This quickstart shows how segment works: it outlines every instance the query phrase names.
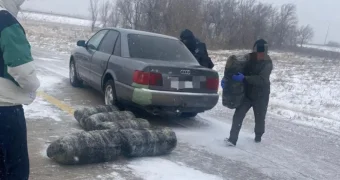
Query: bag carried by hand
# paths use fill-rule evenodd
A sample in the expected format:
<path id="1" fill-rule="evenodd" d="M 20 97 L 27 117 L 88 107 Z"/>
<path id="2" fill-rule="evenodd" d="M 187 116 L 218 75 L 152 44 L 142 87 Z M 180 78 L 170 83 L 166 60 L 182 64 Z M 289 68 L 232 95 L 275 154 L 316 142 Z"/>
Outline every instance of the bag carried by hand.
<path id="1" fill-rule="evenodd" d="M 240 106 L 242 103 L 244 99 L 245 95 L 245 87 L 243 82 L 239 82 L 232 80 L 232 76 L 238 74 L 240 71 L 240 73 L 244 73 L 245 65 L 246 67 L 247 59 L 243 56 L 237 56 L 233 55 L 228 58 L 228 59 L 226 63 L 223 80 L 224 82 L 224 86 L 222 96 L 222 105 L 230 109 L 234 109 Z"/>

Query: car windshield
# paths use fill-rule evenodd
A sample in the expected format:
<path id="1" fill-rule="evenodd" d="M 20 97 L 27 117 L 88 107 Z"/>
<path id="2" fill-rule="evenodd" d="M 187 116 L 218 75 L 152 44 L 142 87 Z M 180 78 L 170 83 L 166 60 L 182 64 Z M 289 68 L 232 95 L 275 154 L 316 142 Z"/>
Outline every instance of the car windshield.
<path id="1" fill-rule="evenodd" d="M 131 58 L 152 59 L 155 60 L 169 61 L 196 62 L 196 60 L 183 44 L 178 40 L 171 39 L 153 36 L 134 34 L 128 34 L 128 43 L 130 55 Z"/>

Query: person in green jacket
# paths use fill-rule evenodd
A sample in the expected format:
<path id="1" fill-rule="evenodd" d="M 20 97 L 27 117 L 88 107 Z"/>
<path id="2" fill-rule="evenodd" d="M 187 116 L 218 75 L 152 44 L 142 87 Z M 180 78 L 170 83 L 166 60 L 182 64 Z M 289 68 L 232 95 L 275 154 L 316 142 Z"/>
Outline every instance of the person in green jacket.
<path id="1" fill-rule="evenodd" d="M 40 85 L 40 83 L 37 77 L 32 58 L 30 45 L 26 37 L 24 29 L 16 19 L 20 6 L 25 0 L 0 0 L 0 179 L 13 180 L 27 180 L 29 177 L 29 160 L 27 142 L 27 133 L 26 122 L 24 112 L 22 105 L 28 105 L 32 103 L 36 96 L 36 92 Z"/>
<path id="2" fill-rule="evenodd" d="M 267 111 L 267 107 L 269 102 L 270 90 L 270 77 L 273 67 L 272 61 L 268 53 L 268 45 L 266 41 L 261 39 L 256 41 L 253 47 L 253 52 L 244 56 L 248 61 L 245 67 L 244 74 L 239 73 L 231 78 L 235 81 L 243 82 L 245 86 L 245 98 L 243 102 L 240 106 L 236 108 L 233 118 L 232 128 L 231 129 L 229 138 L 226 139 L 227 144 L 230 146 L 235 146 L 237 142 L 240 130 L 242 126 L 243 121 L 247 113 L 252 106 L 255 118 L 255 142 L 259 143 L 262 139 L 262 136 L 265 132 L 265 119 Z"/>

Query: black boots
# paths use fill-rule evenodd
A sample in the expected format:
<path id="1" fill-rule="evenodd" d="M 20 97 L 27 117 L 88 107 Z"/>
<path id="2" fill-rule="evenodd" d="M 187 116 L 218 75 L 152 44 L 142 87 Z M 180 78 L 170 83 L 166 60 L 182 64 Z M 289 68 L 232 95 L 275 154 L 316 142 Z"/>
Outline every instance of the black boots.
<path id="1" fill-rule="evenodd" d="M 229 139 L 231 138 L 227 138 L 224 140 L 227 145 L 228 146 L 232 146 L 232 147 L 236 146 L 236 144 L 237 142 L 233 140 Z M 255 136 L 255 140 L 254 138 L 255 143 L 261 143 L 262 139 L 262 136 Z"/>
<path id="2" fill-rule="evenodd" d="M 228 138 L 227 138 L 224 140 L 227 145 L 228 146 L 232 146 L 232 147 L 236 146 L 236 141 L 233 141 Z"/>
<path id="3" fill-rule="evenodd" d="M 262 142 L 261 141 L 261 136 L 256 136 L 255 138 L 255 142 L 258 143 Z"/>

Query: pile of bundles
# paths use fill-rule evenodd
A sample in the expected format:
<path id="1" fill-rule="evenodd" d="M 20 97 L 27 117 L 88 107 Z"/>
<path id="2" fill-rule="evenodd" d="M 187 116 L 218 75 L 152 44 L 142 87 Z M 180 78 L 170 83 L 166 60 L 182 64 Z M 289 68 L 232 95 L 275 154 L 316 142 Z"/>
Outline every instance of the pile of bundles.
<path id="1" fill-rule="evenodd" d="M 177 140 L 176 135 L 170 128 L 151 128 L 151 126 L 147 120 L 136 118 L 132 112 L 126 111 L 119 111 L 115 106 L 100 106 L 96 107 L 88 107 L 79 109 L 75 111 L 74 116 L 81 126 L 85 131 L 69 135 L 61 138 L 53 142 L 47 149 L 47 156 L 52 159 L 61 164 L 72 165 L 96 163 L 113 161 L 121 155 L 130 157 L 154 156 L 167 154 L 173 151 L 177 145 Z"/>
<path id="2" fill-rule="evenodd" d="M 240 73 L 244 73 L 244 71 L 247 60 L 245 56 L 239 56 L 231 55 L 227 60 L 225 67 L 224 75 L 223 79 L 225 83 L 223 90 L 222 97 L 222 102 L 223 106 L 233 109 L 237 108 L 242 102 L 244 98 L 245 94 L 245 88 L 243 83 L 241 82 L 234 81 L 232 80 L 232 76 L 238 74 L 240 71 Z"/>

